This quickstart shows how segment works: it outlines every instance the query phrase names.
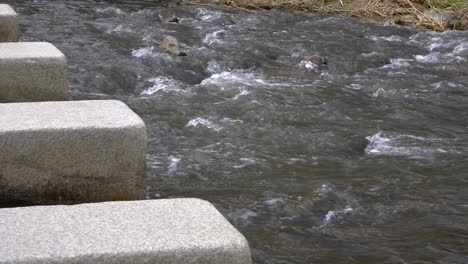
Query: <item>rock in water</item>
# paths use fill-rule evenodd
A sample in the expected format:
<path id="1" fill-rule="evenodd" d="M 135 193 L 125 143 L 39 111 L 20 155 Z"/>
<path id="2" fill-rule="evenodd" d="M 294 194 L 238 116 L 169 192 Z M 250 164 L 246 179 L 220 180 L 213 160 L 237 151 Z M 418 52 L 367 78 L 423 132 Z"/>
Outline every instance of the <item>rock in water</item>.
<path id="1" fill-rule="evenodd" d="M 170 36 L 165 36 L 162 41 L 160 45 L 160 48 L 172 55 L 179 55 L 180 53 L 180 51 L 178 47 L 178 43 L 176 39 L 174 37 Z"/>
<path id="2" fill-rule="evenodd" d="M 174 10 L 173 9 L 169 9 L 167 10 L 163 10 L 159 12 L 158 17 L 161 22 L 168 22 L 179 23 L 179 19 L 176 15 Z"/>
<path id="3" fill-rule="evenodd" d="M 316 54 L 306 59 L 313 63 L 317 65 L 322 65 L 327 64 L 327 59 L 324 57 L 319 56 L 319 55 Z"/>

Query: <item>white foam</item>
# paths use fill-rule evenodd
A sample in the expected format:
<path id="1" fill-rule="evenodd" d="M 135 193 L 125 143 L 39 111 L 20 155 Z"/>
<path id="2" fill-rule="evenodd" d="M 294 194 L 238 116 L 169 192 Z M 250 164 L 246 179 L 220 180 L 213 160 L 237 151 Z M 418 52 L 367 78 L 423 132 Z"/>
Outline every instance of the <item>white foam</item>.
<path id="1" fill-rule="evenodd" d="M 207 21 L 211 21 L 220 18 L 222 15 L 222 13 L 217 11 L 215 11 L 208 9 L 203 8 L 199 8 L 197 9 L 196 10 L 196 17 L 201 20 Z"/>
<path id="2" fill-rule="evenodd" d="M 364 88 L 365 87 L 361 84 L 355 84 L 353 83 L 346 86 L 347 87 L 354 90 L 360 90 Z"/>
<path id="3" fill-rule="evenodd" d="M 289 164 L 293 164 L 301 162 L 306 162 L 306 159 L 302 158 L 289 158 L 287 163 Z"/>
<path id="4" fill-rule="evenodd" d="M 458 45 L 454 48 L 453 54 L 459 54 L 463 53 L 463 52 L 468 50 L 468 42 L 464 42 Z"/>
<path id="5" fill-rule="evenodd" d="M 208 63 L 206 70 L 208 72 L 212 74 L 220 73 L 224 71 L 224 68 L 220 63 L 216 61 L 210 60 Z"/>
<path id="6" fill-rule="evenodd" d="M 391 140 L 389 138 L 383 137 L 381 132 L 378 133 L 366 138 L 369 142 L 369 144 L 366 148 L 365 151 L 369 154 L 381 153 L 383 148 L 387 148 L 389 146 L 385 145 Z"/>
<path id="7" fill-rule="evenodd" d="M 220 121 L 223 123 L 231 124 L 235 124 L 244 123 L 244 121 L 238 119 L 224 118 Z"/>
<path id="8" fill-rule="evenodd" d="M 459 33 L 455 31 L 448 31 L 443 33 L 431 32 L 425 32 L 416 34 L 410 38 L 410 42 L 413 42 L 419 45 L 425 46 L 431 52 L 425 55 L 418 55 L 414 56 L 415 60 L 421 63 L 450 63 L 455 62 L 466 61 L 466 56 L 463 56 L 466 50 L 468 50 L 468 42 L 466 42 L 466 37 L 463 36 L 463 33 Z"/>
<path id="9" fill-rule="evenodd" d="M 345 208 L 340 210 L 328 211 L 323 221 L 323 226 L 326 226 L 331 224 L 338 218 L 344 217 L 346 215 L 350 214 L 350 213 L 355 210 L 349 206 L 348 206 Z"/>
<path id="10" fill-rule="evenodd" d="M 154 85 L 150 87 L 141 92 L 141 95 L 152 95 L 160 91 L 167 92 L 173 91 L 180 92 L 184 92 L 179 87 L 180 84 L 178 82 L 171 78 L 163 76 L 160 76 L 146 80 Z"/>
<path id="11" fill-rule="evenodd" d="M 256 78 L 254 74 L 234 71 L 224 71 L 224 72 L 213 74 L 208 78 L 203 80 L 200 85 L 202 86 L 211 85 L 223 85 L 227 82 L 234 83 L 238 83 L 250 86 L 254 86 L 256 84 L 264 84 L 262 85 L 268 84 L 264 80 L 260 78 Z"/>
<path id="12" fill-rule="evenodd" d="M 378 88 L 371 96 L 375 98 L 380 97 L 378 96 L 382 93 L 386 93 L 385 89 L 381 88 Z"/>
<path id="13" fill-rule="evenodd" d="M 319 194 L 320 195 L 322 195 L 330 192 L 334 189 L 332 187 L 326 184 L 322 184 L 320 187 L 315 190 L 315 192 Z"/>
<path id="14" fill-rule="evenodd" d="M 378 57 L 383 55 L 384 54 L 374 51 L 373 51 L 369 53 L 363 53 L 361 54 L 362 56 L 367 58 L 374 57 Z"/>
<path id="15" fill-rule="evenodd" d="M 368 146 L 366 147 L 365 152 L 369 155 L 377 155 L 400 156 L 421 157 L 434 154 L 435 153 L 446 153 L 448 152 L 440 148 L 435 148 L 428 146 L 433 140 L 421 137 L 410 135 L 397 135 L 395 136 L 383 135 L 383 132 L 379 132 L 375 134 L 366 138 L 369 142 Z"/>
<path id="16" fill-rule="evenodd" d="M 465 32 L 455 31 L 446 31 L 441 33 L 437 32 L 420 32 L 410 37 L 410 43 L 413 42 L 419 45 L 425 46 L 429 51 L 433 51 L 437 50 L 437 51 L 441 52 L 445 51 L 446 52 L 455 46 L 467 45 Z"/>
<path id="17" fill-rule="evenodd" d="M 279 205 L 284 204 L 286 203 L 285 199 L 284 199 L 280 197 L 276 198 L 274 198 L 264 201 L 263 203 L 269 206 Z"/>
<path id="18" fill-rule="evenodd" d="M 409 61 L 412 61 L 409 59 L 398 58 L 396 59 L 391 59 L 389 64 L 382 66 L 382 68 L 389 68 L 396 69 L 400 68 L 409 67 L 410 66 Z"/>
<path id="19" fill-rule="evenodd" d="M 442 40 L 443 39 L 439 37 L 435 37 L 433 38 L 432 38 L 428 47 L 430 51 L 432 51 L 441 47 L 444 47 L 446 43 Z"/>
<path id="20" fill-rule="evenodd" d="M 443 41 L 442 37 L 435 32 L 417 32 L 419 33 L 412 35 L 409 39 L 411 44 L 412 43 L 416 43 L 417 45 L 421 45 L 426 46 L 430 48 L 432 44 L 432 49 L 443 46 L 446 42 L 447 41 Z"/>
<path id="21" fill-rule="evenodd" d="M 317 64 L 310 62 L 312 61 L 306 60 L 302 60 L 304 61 L 301 61 L 299 65 L 300 67 L 305 69 L 307 70 L 318 71 L 319 68 Z"/>
<path id="22" fill-rule="evenodd" d="M 115 14 L 120 15 L 125 13 L 120 9 L 115 7 L 107 7 L 105 8 L 97 8 L 96 11 L 98 13 L 111 14 Z"/>
<path id="23" fill-rule="evenodd" d="M 210 45 L 217 44 L 222 44 L 224 43 L 222 39 L 223 36 L 225 31 L 223 30 L 220 30 L 207 34 L 203 40 L 203 43 Z"/>
<path id="24" fill-rule="evenodd" d="M 461 88 L 464 86 L 460 86 L 452 82 L 446 81 L 442 81 L 440 82 L 439 82 L 432 84 L 433 87 L 437 89 L 446 88 L 455 88 L 459 87 Z"/>
<path id="25" fill-rule="evenodd" d="M 239 99 L 242 95 L 243 96 L 250 94 L 252 92 L 250 92 L 244 88 L 240 88 L 239 90 L 241 91 L 231 99 L 235 100 Z"/>
<path id="26" fill-rule="evenodd" d="M 177 170 L 177 166 L 178 164 L 181 160 L 181 158 L 178 158 L 173 156 L 169 156 L 170 164 L 168 167 L 168 174 L 172 174 Z"/>
<path id="27" fill-rule="evenodd" d="M 128 28 L 124 27 L 124 25 L 119 25 L 115 27 L 115 28 L 107 30 L 106 32 L 107 34 L 116 33 L 128 33 L 132 32 L 132 30 Z"/>
<path id="28" fill-rule="evenodd" d="M 436 52 L 432 53 L 430 53 L 426 55 L 417 55 L 415 56 L 415 60 L 419 62 L 427 62 L 425 63 L 437 62 L 439 61 L 439 57 L 440 53 Z"/>
<path id="29" fill-rule="evenodd" d="M 233 71 L 225 71 L 218 73 L 213 74 L 208 78 L 204 79 L 200 84 L 202 86 L 218 86 L 222 91 L 227 87 L 232 87 L 234 86 L 240 90 L 240 96 L 249 94 L 251 92 L 247 90 L 247 87 L 257 87 L 262 86 L 266 88 L 273 87 L 305 87 L 301 84 L 291 84 L 290 82 L 278 83 L 272 82 L 265 80 L 263 76 L 259 75 L 256 73 L 250 73 L 240 70 L 235 70 Z M 234 97 L 233 99 L 238 99 L 238 97 Z"/>
<path id="30" fill-rule="evenodd" d="M 456 51 L 448 53 L 432 52 L 426 55 L 418 55 L 414 56 L 415 60 L 422 63 L 447 63 L 464 61 L 465 60 L 463 57 L 457 56 L 457 52 L 456 54 L 455 52 Z"/>
<path id="31" fill-rule="evenodd" d="M 154 51 L 154 46 L 148 46 L 150 47 L 146 47 L 135 50 L 132 50 L 131 55 L 132 53 L 132 56 L 139 58 L 153 57 L 156 55 L 152 52 Z"/>
<path id="32" fill-rule="evenodd" d="M 210 121 L 206 119 L 199 117 L 189 121 L 186 126 L 187 127 L 197 128 L 198 127 L 205 127 L 213 130 L 218 132 L 222 130 L 222 127 L 218 125 L 217 125 Z"/>
<path id="33" fill-rule="evenodd" d="M 382 40 L 390 42 L 402 42 L 403 40 L 403 38 L 402 37 L 393 35 L 393 36 L 386 37 L 380 36 L 369 36 L 365 38 L 375 41 L 379 41 Z"/>
<path id="34" fill-rule="evenodd" d="M 256 163 L 256 160 L 253 158 L 240 158 L 242 159 L 238 159 L 244 164 L 238 165 L 233 166 L 233 168 L 237 169 L 242 168 L 246 166 L 251 165 Z"/>

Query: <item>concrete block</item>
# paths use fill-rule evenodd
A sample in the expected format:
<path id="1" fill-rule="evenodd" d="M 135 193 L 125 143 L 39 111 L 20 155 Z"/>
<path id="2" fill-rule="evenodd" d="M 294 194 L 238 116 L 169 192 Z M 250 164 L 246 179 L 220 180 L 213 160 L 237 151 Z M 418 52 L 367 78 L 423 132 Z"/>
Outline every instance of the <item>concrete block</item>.
<path id="1" fill-rule="evenodd" d="M 23 42 L 19 43 L 0 43 L 0 102 L 21 102 L 44 101 L 60 101 L 67 100 L 68 96 L 68 84 L 66 72 L 66 60 L 64 54 L 50 43 L 36 42 Z"/>
<path id="2" fill-rule="evenodd" d="M 0 104 L 0 204 L 51 204 L 140 199 L 144 197 L 144 181 L 146 170 L 147 137 L 145 123 L 122 102 L 109 100 L 105 101 L 86 101 L 19 103 Z"/>
<path id="3" fill-rule="evenodd" d="M 86 264 L 141 264 L 145 263 L 186 264 L 252 264 L 248 242 L 210 203 L 197 199 L 171 199 L 169 200 L 155 200 L 124 202 L 114 202 L 68 206 L 46 206 L 0 209 L 0 263 L 43 264 L 49 263 Z"/>
<path id="4" fill-rule="evenodd" d="M 0 4 L 0 42 L 17 42 L 19 37 L 18 36 L 18 24 L 17 15 L 15 11 L 8 5 L 4 4 Z"/>

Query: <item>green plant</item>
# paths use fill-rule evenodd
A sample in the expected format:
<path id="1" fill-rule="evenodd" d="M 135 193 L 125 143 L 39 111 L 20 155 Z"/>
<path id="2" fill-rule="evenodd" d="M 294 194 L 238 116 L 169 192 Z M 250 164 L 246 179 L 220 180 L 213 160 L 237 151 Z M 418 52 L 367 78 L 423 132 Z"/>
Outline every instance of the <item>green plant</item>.
<path id="1" fill-rule="evenodd" d="M 459 8 L 463 6 L 468 6 L 468 0 L 427 0 L 428 3 L 431 7 L 441 9 L 447 9 L 451 10 L 457 8 Z"/>

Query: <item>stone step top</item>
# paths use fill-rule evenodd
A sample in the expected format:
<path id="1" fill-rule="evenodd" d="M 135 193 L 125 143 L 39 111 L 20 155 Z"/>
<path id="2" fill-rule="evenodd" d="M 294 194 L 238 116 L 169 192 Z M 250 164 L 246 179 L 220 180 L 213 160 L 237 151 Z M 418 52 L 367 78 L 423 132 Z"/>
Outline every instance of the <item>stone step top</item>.
<path id="1" fill-rule="evenodd" d="M 44 42 L 8 42 L 6 43 L 0 43 L 0 64 L 2 59 L 24 59 L 47 58 L 57 58 L 64 59 L 65 56 L 60 50 L 50 43 Z"/>
<path id="2" fill-rule="evenodd" d="M 127 107 L 123 102 L 111 100 L 92 100 L 90 101 L 69 101 L 47 102 L 25 103 L 14 103 L 0 104 L 0 133 L 5 132 L 35 130 L 70 129 L 91 128 L 111 128 L 134 127 L 144 127 L 145 125 L 142 119 Z"/>
<path id="3" fill-rule="evenodd" d="M 252 264 L 248 242 L 210 203 L 199 199 L 152 200 L 124 202 L 112 202 L 66 206 L 43 206 L 0 209 L 0 263 L 128 263 L 137 264 L 144 263 L 201 264 Z"/>
<path id="4" fill-rule="evenodd" d="M 6 4 L 0 4 L 0 16 L 17 16 L 16 12 L 8 5 Z"/>

